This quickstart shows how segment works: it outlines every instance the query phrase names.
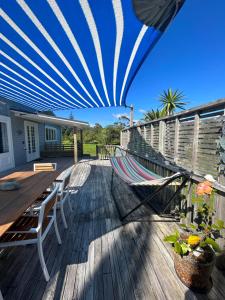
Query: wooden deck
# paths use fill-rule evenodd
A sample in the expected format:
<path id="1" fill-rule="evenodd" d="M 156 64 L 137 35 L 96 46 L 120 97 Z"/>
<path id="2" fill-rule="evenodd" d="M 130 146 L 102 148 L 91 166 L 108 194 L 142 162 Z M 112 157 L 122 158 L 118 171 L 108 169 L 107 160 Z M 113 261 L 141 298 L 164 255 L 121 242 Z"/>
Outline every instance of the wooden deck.
<path id="1" fill-rule="evenodd" d="M 133 217 L 134 221 L 124 226 L 121 225 L 110 191 L 111 169 L 108 161 L 81 161 L 73 171 L 72 182 L 76 188 L 73 195 L 73 204 L 74 210 L 72 214 L 67 213 L 69 227 L 66 231 L 62 226 L 60 215 L 58 215 L 61 236 L 63 242 L 61 246 L 57 244 L 54 232 L 50 233 L 44 244 L 44 253 L 51 278 L 50 283 L 45 282 L 38 259 L 37 252 L 34 246 L 18 247 L 3 252 L 0 257 L 0 287 L 5 299 L 102 299 L 170 299 L 174 300 L 185 299 L 224 299 L 225 291 L 225 277 L 215 268 L 213 275 L 214 286 L 208 297 L 195 294 L 188 290 L 178 279 L 173 268 L 172 250 L 162 240 L 165 234 L 169 232 L 176 225 L 172 222 L 164 222 L 145 206 Z M 119 204 L 125 212 L 139 201 L 130 189 L 116 178 L 115 191 Z M 136 219 L 142 215 L 142 222 Z"/>

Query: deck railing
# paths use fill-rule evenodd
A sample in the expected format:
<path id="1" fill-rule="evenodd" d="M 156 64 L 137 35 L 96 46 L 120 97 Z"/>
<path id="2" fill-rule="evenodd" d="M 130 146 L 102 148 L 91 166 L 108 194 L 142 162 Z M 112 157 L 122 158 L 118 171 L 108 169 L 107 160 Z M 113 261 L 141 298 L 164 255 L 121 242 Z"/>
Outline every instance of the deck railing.
<path id="1" fill-rule="evenodd" d="M 97 145 L 96 148 L 97 157 L 102 160 L 107 159 L 108 159 L 112 156 L 116 155 L 115 154 L 116 148 L 120 145 Z"/>
<path id="2" fill-rule="evenodd" d="M 44 157 L 73 157 L 74 155 L 74 145 L 72 144 L 53 143 L 52 143 L 46 143 L 44 149 L 41 154 Z M 81 144 L 78 140 L 78 157 L 81 157 L 82 153 L 82 149 Z"/>

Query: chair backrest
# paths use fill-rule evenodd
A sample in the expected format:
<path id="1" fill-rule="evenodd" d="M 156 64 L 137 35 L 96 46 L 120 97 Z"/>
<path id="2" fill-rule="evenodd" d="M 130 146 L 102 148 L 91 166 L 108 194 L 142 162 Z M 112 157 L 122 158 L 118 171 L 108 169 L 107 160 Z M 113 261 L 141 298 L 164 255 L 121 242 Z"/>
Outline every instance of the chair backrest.
<path id="1" fill-rule="evenodd" d="M 55 171 L 57 168 L 57 163 L 34 163 L 33 168 L 34 171 Z"/>
<path id="2" fill-rule="evenodd" d="M 59 185 L 59 191 L 58 189 L 59 195 L 59 202 L 63 197 L 63 193 L 66 189 L 66 188 L 69 184 L 72 171 L 72 168 L 71 170 L 67 171 L 64 175 L 62 179 L 62 181 Z"/>
<path id="3" fill-rule="evenodd" d="M 48 217 L 49 213 L 53 208 L 54 210 L 54 215 L 56 212 L 56 207 L 57 197 L 57 193 L 59 188 L 59 184 L 57 184 L 54 188 L 53 190 L 48 196 L 42 203 L 41 205 L 39 217 L 38 224 L 39 227 L 42 227 L 43 221 Z"/>

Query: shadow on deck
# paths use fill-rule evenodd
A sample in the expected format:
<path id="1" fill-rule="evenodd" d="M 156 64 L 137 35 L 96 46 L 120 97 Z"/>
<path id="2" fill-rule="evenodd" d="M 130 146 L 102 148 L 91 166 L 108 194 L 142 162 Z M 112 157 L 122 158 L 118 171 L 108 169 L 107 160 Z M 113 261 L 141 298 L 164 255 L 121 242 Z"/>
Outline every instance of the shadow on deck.
<path id="1" fill-rule="evenodd" d="M 58 217 L 61 237 L 63 242 L 61 246 L 57 244 L 54 232 L 50 233 L 44 244 L 44 253 L 51 279 L 47 284 L 43 276 L 35 247 L 31 246 L 10 249 L 2 253 L 0 257 L 0 284 L 4 299 L 123 299 L 224 299 L 225 279 L 215 268 L 213 280 L 215 285 L 207 297 L 195 294 L 188 290 L 178 279 L 173 268 L 172 250 L 162 242 L 163 237 L 176 225 L 171 222 L 165 222 L 155 215 L 149 207 L 143 207 L 134 215 L 135 219 L 142 217 L 146 222 L 137 221 L 121 226 L 116 208 L 110 192 L 111 169 L 108 161 L 81 161 L 73 171 L 72 184 L 76 188 L 72 197 L 73 201 L 73 213 L 69 216 L 69 209 L 67 215 L 69 226 L 65 231 L 62 225 L 60 215 Z M 118 201 L 125 211 L 130 209 L 139 201 L 131 190 L 117 178 L 114 186 Z"/>

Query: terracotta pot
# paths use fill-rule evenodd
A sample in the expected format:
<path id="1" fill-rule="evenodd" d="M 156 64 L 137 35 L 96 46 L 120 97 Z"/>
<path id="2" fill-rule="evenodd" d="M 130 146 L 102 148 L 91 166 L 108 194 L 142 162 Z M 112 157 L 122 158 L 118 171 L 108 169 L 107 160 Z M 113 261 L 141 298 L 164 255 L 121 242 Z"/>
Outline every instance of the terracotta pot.
<path id="1" fill-rule="evenodd" d="M 202 262 L 197 260 L 192 254 L 185 256 L 181 256 L 176 253 L 174 253 L 174 266 L 177 274 L 180 280 L 189 288 L 196 292 L 201 293 L 207 293 L 212 287 L 212 282 L 211 275 L 215 262 L 215 256 L 213 253 L 212 255 L 209 262 Z"/>

